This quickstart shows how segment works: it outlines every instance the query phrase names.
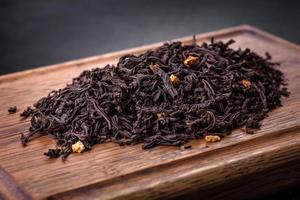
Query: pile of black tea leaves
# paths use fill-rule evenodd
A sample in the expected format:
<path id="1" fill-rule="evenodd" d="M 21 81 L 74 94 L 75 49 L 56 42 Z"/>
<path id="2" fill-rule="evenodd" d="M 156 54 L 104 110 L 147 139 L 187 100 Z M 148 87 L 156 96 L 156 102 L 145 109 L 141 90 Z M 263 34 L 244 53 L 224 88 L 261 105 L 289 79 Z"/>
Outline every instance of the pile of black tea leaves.
<path id="1" fill-rule="evenodd" d="M 249 49 L 233 49 L 229 47 L 235 41 L 231 39 L 227 42 L 215 41 L 212 37 L 211 42 L 197 45 L 195 39 L 191 45 L 184 45 L 180 42 L 166 43 L 154 50 L 150 50 L 140 55 L 126 55 L 120 58 L 116 65 L 107 65 L 103 68 L 98 68 L 84 71 L 64 88 L 50 92 L 47 96 L 42 98 L 24 112 L 22 116 L 31 118 L 31 124 L 28 135 L 21 134 L 21 141 L 24 146 L 31 140 L 41 135 L 51 135 L 56 141 L 56 147 L 48 150 L 45 154 L 51 158 L 61 157 L 65 160 L 72 152 L 80 152 L 92 149 L 93 145 L 109 141 L 115 142 L 121 145 L 129 145 L 143 143 L 143 148 L 148 149 L 160 145 L 181 146 L 194 139 L 204 138 L 209 142 L 219 141 L 226 135 L 231 133 L 235 128 L 243 128 L 246 133 L 252 133 L 261 126 L 261 120 L 267 117 L 268 112 L 281 105 L 281 96 L 289 96 L 283 74 L 275 67 L 280 64 L 271 62 L 271 55 L 267 52 L 264 58 Z"/>

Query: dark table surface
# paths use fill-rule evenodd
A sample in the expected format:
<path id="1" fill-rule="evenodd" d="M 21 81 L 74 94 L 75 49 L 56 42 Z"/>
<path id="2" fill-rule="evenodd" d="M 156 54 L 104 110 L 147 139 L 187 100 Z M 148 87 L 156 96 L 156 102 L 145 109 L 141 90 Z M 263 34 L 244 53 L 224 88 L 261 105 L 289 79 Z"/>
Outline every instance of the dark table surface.
<path id="1" fill-rule="evenodd" d="M 272 0 L 250 1 L 217 1 L 213 0 L 199 1 L 145 1 L 139 0 L 119 1 L 111 0 L 107 1 L 59 0 L 44 1 L 34 0 L 0 0 L 0 75 L 24 70 L 104 53 L 176 38 L 243 24 L 249 24 L 296 43 L 300 44 L 300 1 L 280 1 Z M 296 187 L 286 191 L 281 191 L 261 199 L 300 199 L 300 193 Z"/>

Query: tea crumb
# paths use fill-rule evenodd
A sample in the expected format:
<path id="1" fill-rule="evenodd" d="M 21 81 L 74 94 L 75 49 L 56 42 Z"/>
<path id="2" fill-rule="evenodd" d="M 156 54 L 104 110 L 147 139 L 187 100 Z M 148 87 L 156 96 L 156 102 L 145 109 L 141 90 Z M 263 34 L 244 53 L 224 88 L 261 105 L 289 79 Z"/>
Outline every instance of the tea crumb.
<path id="1" fill-rule="evenodd" d="M 21 133 L 21 139 L 20 137 L 22 145 L 25 147 L 29 141 L 29 138 L 24 135 L 24 133 Z"/>
<path id="2" fill-rule="evenodd" d="M 44 155 L 49 157 L 50 158 L 58 158 L 60 156 L 61 150 L 62 149 L 48 149 L 48 152 L 45 152 Z"/>
<path id="3" fill-rule="evenodd" d="M 190 145 L 184 145 L 180 147 L 182 149 L 180 150 L 190 149 L 193 147 Z"/>
<path id="4" fill-rule="evenodd" d="M 25 117 L 26 118 L 33 114 L 33 110 L 30 106 L 28 107 L 21 113 L 20 114 L 21 117 Z"/>
<path id="5" fill-rule="evenodd" d="M 250 129 L 246 129 L 246 134 L 254 134 L 255 133 L 254 130 Z"/>
<path id="6" fill-rule="evenodd" d="M 15 106 L 11 106 L 13 107 L 9 107 L 8 112 L 11 114 L 16 113 L 17 109 L 17 107 Z"/>

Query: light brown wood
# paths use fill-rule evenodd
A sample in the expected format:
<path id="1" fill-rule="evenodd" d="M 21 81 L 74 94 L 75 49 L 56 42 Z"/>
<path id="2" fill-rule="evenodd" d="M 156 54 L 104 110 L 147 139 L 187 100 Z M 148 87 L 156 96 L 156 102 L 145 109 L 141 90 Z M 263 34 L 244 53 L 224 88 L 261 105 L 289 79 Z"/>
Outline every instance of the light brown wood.
<path id="1" fill-rule="evenodd" d="M 120 56 L 130 53 L 138 54 L 161 45 L 161 43 L 155 44 L 89 58 L 17 73 L 0 77 L 0 149 L 0 198 L 17 199 L 43 199 L 47 198 L 60 199 L 112 199 L 169 198 L 188 194 L 197 191 L 194 197 L 215 199 L 222 198 L 236 199 L 256 196 L 299 183 L 300 179 L 300 76 L 300 47 L 252 27 L 245 25 L 205 34 L 197 35 L 197 42 L 203 42 L 213 36 L 218 39 L 227 41 L 230 37 L 238 41 L 233 47 L 250 48 L 261 54 L 268 50 L 273 56 L 274 60 L 282 63 L 280 68 L 285 74 L 289 82 L 290 97 L 283 100 L 283 106 L 271 112 L 269 117 L 264 120 L 262 128 L 255 135 L 248 135 L 239 130 L 235 130 L 233 134 L 225 138 L 221 142 L 212 144 L 207 148 L 202 140 L 191 141 L 192 149 L 182 150 L 177 147 L 160 147 L 149 150 L 142 150 L 140 145 L 121 147 L 112 143 L 107 143 L 94 146 L 92 151 L 80 154 L 71 155 L 64 164 L 60 159 L 49 159 L 42 155 L 45 150 L 54 146 L 54 142 L 50 138 L 43 136 L 34 140 L 25 149 L 21 145 L 19 139 L 21 131 L 26 133 L 29 125 L 29 121 L 20 119 L 18 114 L 7 114 L 8 106 L 18 105 L 19 112 L 52 90 L 63 87 L 83 70 L 103 66 L 109 63 L 116 63 Z M 192 37 L 177 39 L 187 44 L 192 41 Z"/>

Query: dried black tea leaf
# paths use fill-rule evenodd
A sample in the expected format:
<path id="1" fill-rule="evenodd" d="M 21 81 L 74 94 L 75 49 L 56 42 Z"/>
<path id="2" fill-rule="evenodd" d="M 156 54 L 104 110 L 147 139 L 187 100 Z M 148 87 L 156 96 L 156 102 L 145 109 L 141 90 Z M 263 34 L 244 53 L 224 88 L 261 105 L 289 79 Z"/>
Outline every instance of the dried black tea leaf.
<path id="1" fill-rule="evenodd" d="M 212 39 L 211 44 L 204 43 L 199 46 L 195 41 L 190 45 L 183 45 L 179 42 L 167 43 L 154 50 L 148 51 L 140 55 L 126 55 L 120 58 L 116 66 L 112 65 L 84 71 L 64 88 L 52 92 L 35 103 L 33 109 L 29 107 L 20 115 L 26 117 L 31 117 L 31 125 L 28 135 L 22 135 L 21 140 L 25 146 L 35 134 L 48 134 L 56 139 L 57 144 L 55 149 L 49 149 L 45 155 L 53 159 L 60 156 L 64 159 L 73 152 L 80 152 L 92 149 L 93 145 L 109 141 L 124 145 L 143 143 L 143 148 L 148 149 L 159 145 L 180 146 L 185 144 L 190 140 L 205 137 L 207 141 L 212 142 L 220 141 L 226 134 L 230 134 L 234 128 L 245 126 L 247 133 L 251 134 L 261 126 L 261 120 L 265 118 L 268 112 L 281 105 L 281 97 L 289 95 L 284 79 L 283 73 L 275 67 L 279 64 L 271 62 L 272 56 L 266 52 L 266 58 L 260 56 L 248 48 L 235 50 L 228 47 L 235 41 L 231 40 L 225 43 Z"/>
<path id="2" fill-rule="evenodd" d="M 9 107 L 8 112 L 10 114 L 16 113 L 17 111 L 17 107 L 15 106 L 11 106 L 13 107 Z"/>
<path id="3" fill-rule="evenodd" d="M 33 110 L 30 106 L 28 107 L 21 113 L 20 114 L 21 117 L 25 117 L 26 118 L 30 116 L 32 113 L 33 115 Z"/>

